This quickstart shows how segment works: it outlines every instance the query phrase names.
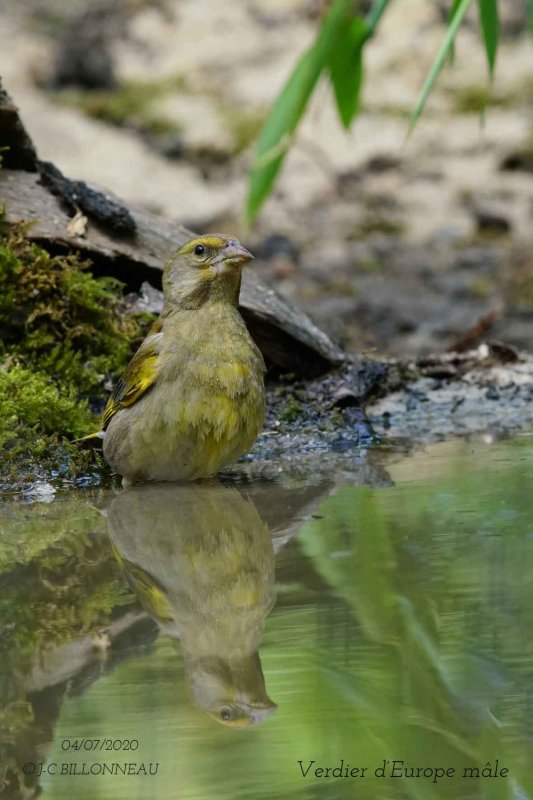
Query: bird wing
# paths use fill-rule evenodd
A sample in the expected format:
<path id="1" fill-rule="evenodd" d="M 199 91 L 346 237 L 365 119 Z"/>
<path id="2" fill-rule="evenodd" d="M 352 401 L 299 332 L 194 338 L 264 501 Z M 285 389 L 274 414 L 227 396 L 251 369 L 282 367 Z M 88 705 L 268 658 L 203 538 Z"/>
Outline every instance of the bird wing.
<path id="1" fill-rule="evenodd" d="M 121 409 L 132 405 L 153 386 L 159 374 L 158 363 L 159 352 L 158 343 L 161 334 L 154 326 L 131 360 L 115 386 L 103 412 L 103 429 L 105 430 L 113 416 Z"/>
<path id="2" fill-rule="evenodd" d="M 174 621 L 175 615 L 164 588 L 149 572 L 125 558 L 111 539 L 111 546 L 116 559 L 120 565 L 130 587 L 138 597 L 143 608 L 161 624 L 169 624 Z"/>

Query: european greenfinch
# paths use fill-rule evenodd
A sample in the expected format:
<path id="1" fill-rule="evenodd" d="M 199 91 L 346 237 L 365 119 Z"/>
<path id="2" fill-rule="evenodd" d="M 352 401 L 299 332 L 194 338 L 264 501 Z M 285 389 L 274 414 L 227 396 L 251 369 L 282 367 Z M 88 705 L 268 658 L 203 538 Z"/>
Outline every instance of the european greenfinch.
<path id="1" fill-rule="evenodd" d="M 264 363 L 261 353 L 251 338 L 237 307 L 243 267 L 253 256 L 235 239 L 223 234 L 211 234 L 192 239 L 181 247 L 165 266 L 163 274 L 164 308 L 116 385 L 103 413 L 103 432 L 94 435 L 103 437 L 104 456 L 114 471 L 123 476 L 123 485 L 129 485 L 137 481 L 187 481 L 214 476 L 224 467 L 234 462 L 251 447 L 262 427 L 265 412 Z"/>
<path id="2" fill-rule="evenodd" d="M 137 486 L 114 497 L 106 516 L 114 553 L 129 583 L 144 608 L 168 635 L 180 642 L 188 687 L 195 703 L 219 722 L 233 728 L 247 727 L 263 720 L 275 711 L 277 705 L 268 697 L 258 651 L 259 641 L 267 615 L 274 605 L 274 550 L 269 530 L 259 515 L 251 498 L 242 496 L 235 488 L 209 483 L 176 486 L 154 485 Z"/>

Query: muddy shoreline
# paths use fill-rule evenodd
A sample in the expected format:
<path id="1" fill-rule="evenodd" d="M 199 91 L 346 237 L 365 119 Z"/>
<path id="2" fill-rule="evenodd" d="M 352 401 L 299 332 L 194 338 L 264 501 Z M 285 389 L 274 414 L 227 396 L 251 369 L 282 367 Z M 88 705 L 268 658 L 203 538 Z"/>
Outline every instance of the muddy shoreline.
<path id="1" fill-rule="evenodd" d="M 476 350 L 460 356 L 453 354 L 408 362 L 388 361 L 354 361 L 322 378 L 305 381 L 287 375 L 267 384 L 268 410 L 264 428 L 250 453 L 222 473 L 221 480 L 231 483 L 273 481 L 288 485 L 303 483 L 312 485 L 343 473 L 353 482 L 388 486 L 386 464 L 395 454 L 408 452 L 431 443 L 453 438 L 483 437 L 488 442 L 533 431 L 533 357 L 522 352 L 512 364 L 499 361 L 488 345 L 483 344 Z M 1 495 L 22 494 L 27 500 L 50 501 L 56 492 L 76 488 L 119 486 L 119 478 L 114 478 L 98 452 L 88 453 L 87 470 L 71 474 L 67 458 L 62 470 L 49 470 L 38 464 L 32 477 L 25 475 L 0 487 Z"/>

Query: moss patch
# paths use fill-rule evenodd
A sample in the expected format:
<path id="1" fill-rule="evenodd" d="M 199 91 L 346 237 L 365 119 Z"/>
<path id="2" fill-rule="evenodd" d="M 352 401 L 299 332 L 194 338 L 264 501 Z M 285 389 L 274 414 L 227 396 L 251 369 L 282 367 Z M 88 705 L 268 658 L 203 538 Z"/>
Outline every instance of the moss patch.
<path id="1" fill-rule="evenodd" d="M 2 532 L 0 539 L 0 628 L 2 632 L 2 657 L 0 661 L 0 794 L 8 787 L 18 786 L 18 778 L 22 777 L 20 753 L 29 747 L 31 752 L 39 741 L 46 741 L 46 729 L 36 725 L 26 691 L 27 677 L 55 649 L 82 636 L 92 636 L 133 605 L 134 599 L 121 580 L 119 568 L 106 541 L 104 519 L 85 494 L 72 493 L 51 504 L 38 503 L 32 504 L 6 501 L 3 505 Z M 12 793 L 6 789 L 9 796 L 23 797 L 27 790 Z"/>
<path id="2" fill-rule="evenodd" d="M 51 379 L 43 373 L 16 364 L 11 366 L 7 364 L 0 371 L 0 399 L 2 397 L 0 423 L 0 445 L 5 449 L 12 451 L 31 446 L 35 456 L 45 455 L 38 435 L 53 436 L 63 436 L 82 435 L 95 420 L 86 403 L 80 403 L 72 385 L 67 385 L 62 393 Z"/>
<path id="3" fill-rule="evenodd" d="M 86 470 L 91 456 L 68 445 L 69 440 L 88 432 L 98 423 L 94 410 L 99 411 L 105 399 L 104 382 L 117 377 L 126 364 L 134 347 L 141 339 L 153 316 L 125 313 L 122 298 L 122 285 L 113 278 L 94 278 L 90 272 L 90 263 L 75 255 L 53 256 L 27 239 L 24 226 L 17 226 L 0 234 L 0 334 L 0 446 L 3 452 L 3 481 L 8 484 L 33 477 L 38 473 L 69 469 L 75 473 Z"/>
<path id="4" fill-rule="evenodd" d="M 268 115 L 268 109 L 261 107 L 257 107 L 252 109 L 240 110 L 234 109 L 230 111 L 225 110 L 221 110 L 222 121 L 232 140 L 232 155 L 237 156 L 248 148 L 258 137 Z"/>
<path id="5" fill-rule="evenodd" d="M 389 236 L 399 236 L 405 233 L 407 226 L 403 221 L 390 215 L 374 213 L 368 213 L 362 220 L 355 225 L 352 230 L 348 232 L 346 237 L 348 241 L 358 241 L 363 239 L 372 234 L 381 234 Z"/>
<path id="6" fill-rule="evenodd" d="M 292 423 L 304 415 L 305 411 L 303 404 L 294 397 L 290 397 L 280 406 L 277 416 L 278 420 L 283 423 Z"/>
<path id="7" fill-rule="evenodd" d="M 505 107 L 511 105 L 511 98 L 496 93 L 494 89 L 484 84 L 469 84 L 454 91 L 454 109 L 457 113 L 468 114 L 482 114 L 487 108 L 496 106 Z"/>
<path id="8" fill-rule="evenodd" d="M 79 90 L 65 90 L 56 95 L 58 101 L 65 105 L 80 109 L 87 115 L 119 127 L 129 127 L 142 134 L 161 135 L 179 131 L 180 127 L 175 121 L 154 111 L 153 106 L 154 102 L 169 93 L 184 88 L 183 78 L 179 76 L 172 76 L 158 82 L 152 81 L 124 81 L 114 90 L 98 90 L 86 92 Z"/>

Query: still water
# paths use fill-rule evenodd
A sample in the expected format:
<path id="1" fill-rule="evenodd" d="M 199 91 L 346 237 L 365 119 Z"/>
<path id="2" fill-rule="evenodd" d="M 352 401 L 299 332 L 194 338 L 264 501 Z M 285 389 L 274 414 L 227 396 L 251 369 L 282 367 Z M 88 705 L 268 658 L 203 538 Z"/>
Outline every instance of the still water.
<path id="1" fill-rule="evenodd" d="M 400 800 L 533 798 L 533 435 L 510 440 L 453 441 L 412 450 L 367 453 L 366 485 L 355 485 L 351 473 L 332 474 L 328 481 L 286 477 L 277 482 L 238 485 L 146 486 L 126 492 L 59 493 L 51 503 L 7 498 L 0 507 L 0 645 L 1 651 L 0 770 L 5 798 L 108 800 L 267 800 L 293 798 L 316 800 Z"/>

